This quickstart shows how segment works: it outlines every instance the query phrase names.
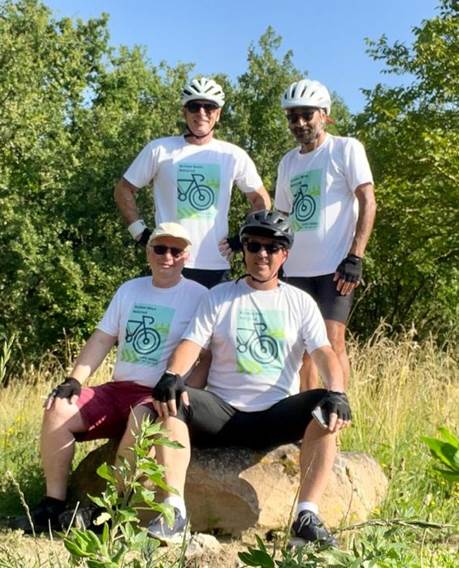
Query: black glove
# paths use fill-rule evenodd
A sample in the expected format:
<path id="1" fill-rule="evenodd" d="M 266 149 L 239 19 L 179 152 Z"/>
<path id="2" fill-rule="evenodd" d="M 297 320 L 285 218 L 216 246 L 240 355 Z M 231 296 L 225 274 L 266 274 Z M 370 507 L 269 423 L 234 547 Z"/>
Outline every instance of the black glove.
<path id="1" fill-rule="evenodd" d="M 150 237 L 152 233 L 152 232 L 147 226 L 143 231 L 139 239 L 135 242 L 140 245 L 146 246 Z"/>
<path id="2" fill-rule="evenodd" d="M 176 399 L 177 408 L 179 406 L 181 395 L 186 390 L 184 380 L 177 374 L 166 371 L 162 376 L 159 381 L 153 389 L 153 395 L 154 399 L 160 402 L 165 402 Z"/>
<path id="3" fill-rule="evenodd" d="M 238 252 L 242 250 L 242 244 L 239 236 L 238 234 L 232 237 L 228 237 L 227 240 L 228 244 L 233 252 Z"/>
<path id="4" fill-rule="evenodd" d="M 348 399 L 345 393 L 333 391 L 329 391 L 320 401 L 318 405 L 322 410 L 327 426 L 329 423 L 329 418 L 332 413 L 337 414 L 338 418 L 348 422 L 352 419 L 352 415 Z"/>
<path id="5" fill-rule="evenodd" d="M 76 379 L 72 377 L 66 377 L 63 383 L 54 388 L 50 396 L 60 398 L 66 398 L 70 400 L 73 396 L 79 396 L 81 392 L 81 386 L 80 382 Z"/>
<path id="6" fill-rule="evenodd" d="M 344 258 L 338 266 L 336 270 L 339 274 L 341 278 L 347 282 L 359 283 L 362 276 L 362 258 L 352 254 L 350 254 L 345 258 Z"/>

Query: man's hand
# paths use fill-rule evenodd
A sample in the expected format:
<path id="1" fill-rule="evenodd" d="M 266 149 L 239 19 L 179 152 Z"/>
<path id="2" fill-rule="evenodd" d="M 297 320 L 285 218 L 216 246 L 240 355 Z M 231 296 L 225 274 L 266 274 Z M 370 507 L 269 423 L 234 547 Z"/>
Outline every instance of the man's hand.
<path id="1" fill-rule="evenodd" d="M 240 240 L 239 235 L 234 235 L 236 236 L 226 238 L 221 240 L 218 245 L 219 251 L 221 255 L 229 261 L 230 261 L 234 253 L 242 250 L 242 245 Z"/>
<path id="2" fill-rule="evenodd" d="M 336 269 L 334 277 L 334 282 L 338 281 L 337 286 L 337 291 L 342 295 L 348 295 L 359 285 L 362 275 L 362 258 L 353 254 L 349 254 L 345 259 L 343 259 Z"/>
<path id="3" fill-rule="evenodd" d="M 152 231 L 147 227 L 146 227 L 141 234 L 139 239 L 136 240 L 137 244 L 141 245 L 146 246 L 150 237 L 152 233 Z"/>
<path id="4" fill-rule="evenodd" d="M 159 417 L 166 418 L 177 415 L 177 409 L 182 401 L 187 406 L 189 406 L 189 400 L 183 379 L 178 375 L 167 370 L 153 389 L 153 406 Z"/>
<path id="5" fill-rule="evenodd" d="M 72 377 L 67 377 L 64 382 L 55 387 L 48 396 L 44 404 L 45 409 L 48 410 L 52 407 L 56 398 L 65 398 L 69 400 L 69 404 L 75 403 L 79 396 L 81 392 L 81 386 L 80 382 L 76 379 Z"/>
<path id="6" fill-rule="evenodd" d="M 318 405 L 321 409 L 325 420 L 328 426 L 328 430 L 331 432 L 336 432 L 350 424 L 352 417 L 350 406 L 346 394 L 342 392 L 330 391 L 319 401 Z"/>

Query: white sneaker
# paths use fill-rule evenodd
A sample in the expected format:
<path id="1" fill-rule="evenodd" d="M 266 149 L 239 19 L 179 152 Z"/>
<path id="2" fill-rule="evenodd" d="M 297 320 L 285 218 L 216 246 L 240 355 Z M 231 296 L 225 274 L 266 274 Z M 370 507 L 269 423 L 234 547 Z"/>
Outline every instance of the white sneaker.
<path id="1" fill-rule="evenodd" d="M 161 514 L 154 518 L 149 524 L 147 528 L 148 533 L 151 537 L 155 538 L 161 542 L 167 544 L 180 544 L 190 538 L 187 519 L 182 517 L 178 509 L 174 508 L 175 519 L 171 528 L 167 523 L 165 517 Z"/>

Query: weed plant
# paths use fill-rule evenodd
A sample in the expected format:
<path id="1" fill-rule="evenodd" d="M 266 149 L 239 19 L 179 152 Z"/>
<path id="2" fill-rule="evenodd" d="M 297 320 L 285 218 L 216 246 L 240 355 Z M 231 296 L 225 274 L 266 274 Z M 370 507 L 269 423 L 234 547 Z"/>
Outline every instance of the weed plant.
<path id="1" fill-rule="evenodd" d="M 387 338 L 383 328 L 365 343 L 350 340 L 350 356 L 353 369 L 349 393 L 354 416 L 353 425 L 341 437 L 341 449 L 367 452 L 379 461 L 390 481 L 388 497 L 380 510 L 374 512 L 374 519 L 366 526 L 352 530 L 343 526 L 338 534 L 342 549 L 334 553 L 308 550 L 290 551 L 282 547 L 276 549 L 262 541 L 245 553 L 252 555 L 260 550 L 260 543 L 266 548 L 266 564 L 245 564 L 249 566 L 274 566 L 278 568 L 293 568 L 305 566 L 405 567 L 451 568 L 458 566 L 459 489 L 457 483 L 448 482 L 440 473 L 422 437 L 436 437 L 441 426 L 458 436 L 459 414 L 459 379 L 457 355 L 451 347 L 438 348 L 433 341 L 417 343 L 410 332 L 396 340 Z M 0 516 L 22 512 L 19 496 L 7 472 L 11 473 L 20 485 L 31 507 L 41 498 L 43 486 L 38 450 L 43 399 L 50 389 L 62 379 L 63 371 L 42 363 L 20 380 L 12 378 L 0 392 Z M 23 554 L 9 533 L 0 534 L 0 568 L 14 566 L 12 556 Z M 56 560 L 46 563 L 32 559 L 16 566 L 59 566 Z M 101 369 L 95 378 L 98 382 L 108 380 L 111 372 L 110 363 Z M 79 444 L 75 463 L 95 446 L 91 444 Z M 30 539 L 25 539 L 24 548 L 31 548 Z M 245 561 L 257 559 L 246 555 Z M 7 552 L 11 557 L 5 562 Z"/>

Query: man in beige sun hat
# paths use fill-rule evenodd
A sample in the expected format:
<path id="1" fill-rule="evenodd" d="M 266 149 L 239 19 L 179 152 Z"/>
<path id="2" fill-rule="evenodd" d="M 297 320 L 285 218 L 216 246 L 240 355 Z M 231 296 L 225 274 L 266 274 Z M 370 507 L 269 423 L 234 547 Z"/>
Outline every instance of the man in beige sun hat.
<path id="1" fill-rule="evenodd" d="M 125 431 L 131 409 L 151 401 L 153 388 L 166 370 L 167 362 L 192 317 L 207 288 L 182 276 L 182 269 L 190 253 L 191 240 L 186 229 L 177 223 L 159 223 L 149 238 L 146 248 L 146 257 L 151 270 L 151 276 L 136 278 L 123 283 L 113 297 L 105 313 L 79 355 L 68 377 L 51 391 L 46 401 L 41 436 L 41 454 L 46 483 L 46 495 L 30 515 L 36 532 L 49 532 L 49 528 L 61 530 L 63 514 L 66 508 L 67 483 L 76 442 L 104 438 L 122 438 L 119 451 L 132 445 L 132 435 Z M 118 344 L 112 380 L 99 386 L 82 386 L 98 368 L 115 344 Z M 31 532 L 32 528 L 26 515 L 13 520 L 9 526 Z"/>

